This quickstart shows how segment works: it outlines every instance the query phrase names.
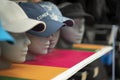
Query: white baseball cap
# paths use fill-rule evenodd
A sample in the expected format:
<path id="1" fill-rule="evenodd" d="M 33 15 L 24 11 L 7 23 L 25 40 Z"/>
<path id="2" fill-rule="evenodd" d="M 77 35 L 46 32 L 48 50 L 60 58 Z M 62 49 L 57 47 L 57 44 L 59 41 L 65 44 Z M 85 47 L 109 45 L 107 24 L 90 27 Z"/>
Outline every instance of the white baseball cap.
<path id="1" fill-rule="evenodd" d="M 0 3 L 0 18 L 3 25 L 4 29 L 10 32 L 16 33 L 20 33 L 25 32 L 31 29 L 36 26 L 38 26 L 36 27 L 40 26 L 40 31 L 43 31 L 41 32 L 45 31 L 46 27 L 46 24 L 42 21 L 40 21 L 28 18 L 28 17 L 21 7 L 16 3 L 12 1 L 6 0 L 1 0 Z"/>

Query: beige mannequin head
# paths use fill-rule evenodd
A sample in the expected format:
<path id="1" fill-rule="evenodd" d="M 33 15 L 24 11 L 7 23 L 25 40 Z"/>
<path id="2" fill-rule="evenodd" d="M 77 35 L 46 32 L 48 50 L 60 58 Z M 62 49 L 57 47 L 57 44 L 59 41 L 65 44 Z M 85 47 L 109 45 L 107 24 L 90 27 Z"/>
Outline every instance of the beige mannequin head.
<path id="1" fill-rule="evenodd" d="M 74 19 L 75 23 L 76 24 L 72 27 L 65 27 L 61 30 L 61 34 L 64 39 L 71 43 L 81 43 L 81 39 L 84 32 L 84 23 L 85 19 L 83 18 L 79 18 L 81 19 Z M 79 23 L 79 24 L 78 25 L 78 23 Z M 68 35 L 69 35 L 69 36 L 68 37 Z"/>
<path id="2" fill-rule="evenodd" d="M 31 42 L 31 44 L 29 46 L 29 53 L 38 54 L 47 54 L 48 53 L 48 49 L 50 44 L 49 39 L 51 37 L 39 37 L 34 35 L 28 34 L 27 34 Z"/>
<path id="3" fill-rule="evenodd" d="M 57 45 L 58 46 L 61 48 L 62 47 L 63 48 L 67 48 L 72 47 L 70 46 L 74 43 L 81 43 L 83 36 L 85 27 L 84 26 L 85 18 L 83 17 L 79 18 L 74 19 L 75 25 L 72 27 L 63 27 L 61 30 L 61 34 L 60 39 Z"/>
<path id="4" fill-rule="evenodd" d="M 54 48 L 58 40 L 59 36 L 59 31 L 56 32 L 50 36 L 48 37 L 40 37 L 29 34 L 27 34 L 31 42 L 31 44 L 29 46 L 29 51 L 30 53 L 39 54 L 47 54 L 49 49 L 50 49 L 50 50 Z"/>
<path id="5" fill-rule="evenodd" d="M 28 53 L 26 59 L 29 60 L 34 60 L 35 56 L 35 55 L 39 54 L 37 55 L 42 54 L 46 54 L 52 51 L 55 47 L 58 41 L 59 35 L 60 34 L 60 30 L 58 30 L 58 31 L 51 35 L 52 36 L 46 37 L 40 37 L 29 34 L 27 34 L 31 42 L 30 46 L 29 44 Z M 30 54 L 31 53 L 33 54 Z"/>
<path id="6" fill-rule="evenodd" d="M 26 35 L 25 33 L 11 33 L 11 34 L 16 40 L 16 44 L 13 44 L 13 45 L 6 42 L 2 42 L 1 45 L 1 58 L 0 62 L 1 60 L 0 66 L 3 68 L 9 68 L 11 63 L 15 62 L 16 63 L 20 63 L 25 61 L 27 52 L 28 50 L 28 46 L 31 42 L 30 41 Z"/>

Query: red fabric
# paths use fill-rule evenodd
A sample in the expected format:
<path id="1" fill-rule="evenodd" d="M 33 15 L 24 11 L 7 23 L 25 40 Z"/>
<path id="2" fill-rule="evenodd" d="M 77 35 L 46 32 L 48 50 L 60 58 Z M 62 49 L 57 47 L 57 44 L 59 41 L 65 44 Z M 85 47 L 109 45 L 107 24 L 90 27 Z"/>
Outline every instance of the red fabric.
<path id="1" fill-rule="evenodd" d="M 26 61 L 25 64 L 27 64 L 40 65 L 47 66 L 62 67 L 69 68 L 73 66 L 86 58 L 93 54 L 94 52 L 85 51 L 75 50 L 57 50 L 59 49 L 54 50 L 52 53 L 44 54 L 46 55 L 41 55 L 37 56 L 39 55 L 36 56 L 36 60 L 30 61 Z"/>

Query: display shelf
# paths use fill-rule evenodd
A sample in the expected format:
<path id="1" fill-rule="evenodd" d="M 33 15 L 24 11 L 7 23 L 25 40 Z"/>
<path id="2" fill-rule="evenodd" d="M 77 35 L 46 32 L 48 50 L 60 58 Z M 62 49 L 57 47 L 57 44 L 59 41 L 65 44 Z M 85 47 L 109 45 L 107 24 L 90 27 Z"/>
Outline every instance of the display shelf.
<path id="1" fill-rule="evenodd" d="M 81 69 L 95 60 L 99 58 L 105 54 L 106 54 L 112 50 L 112 47 L 110 46 L 102 46 L 94 52 L 85 50 L 70 50 L 62 49 L 64 50 L 56 49 L 55 48 L 54 52 L 44 55 L 37 56 L 35 61 L 26 62 L 22 64 L 13 64 L 10 69 L 2 70 L 0 70 L 0 78 L 4 76 L 5 78 L 5 76 L 11 78 L 9 77 L 14 78 L 23 80 L 27 79 L 25 80 L 65 80 L 69 78 L 74 75 L 77 71 L 81 70 Z"/>

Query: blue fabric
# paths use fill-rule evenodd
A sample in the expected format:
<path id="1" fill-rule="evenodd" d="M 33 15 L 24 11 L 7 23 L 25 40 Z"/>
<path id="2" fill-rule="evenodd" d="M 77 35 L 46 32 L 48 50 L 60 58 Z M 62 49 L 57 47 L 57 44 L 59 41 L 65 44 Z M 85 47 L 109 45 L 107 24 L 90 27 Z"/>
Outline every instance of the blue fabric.
<path id="1" fill-rule="evenodd" d="M 7 41 L 11 43 L 15 43 L 15 41 L 11 35 L 6 31 L 3 29 L 1 22 L 0 23 L 0 41 Z"/>
<path id="2" fill-rule="evenodd" d="M 52 19 L 57 21 L 64 22 L 66 23 L 67 21 L 70 22 L 65 25 L 72 26 L 73 26 L 74 23 L 72 19 L 68 18 L 63 16 L 58 7 L 54 4 L 50 2 L 46 2 L 45 1 L 38 3 L 41 4 L 39 5 L 46 9 Z"/>
<path id="3" fill-rule="evenodd" d="M 113 50 L 111 51 L 105 55 L 101 57 L 101 62 L 102 60 L 103 64 L 107 65 L 111 65 L 112 64 L 112 60 Z"/>
<path id="4" fill-rule="evenodd" d="M 33 3 L 27 2 L 25 3 L 19 3 L 19 4 L 24 11 L 27 15 L 28 17 L 34 19 L 38 20 L 43 21 L 46 23 L 46 30 L 43 32 L 39 32 L 31 30 L 28 31 L 28 33 L 38 36 L 45 37 L 49 36 L 58 30 L 63 26 L 66 25 L 64 23 L 54 20 L 51 18 L 46 10 L 38 4 L 37 3 Z"/>

